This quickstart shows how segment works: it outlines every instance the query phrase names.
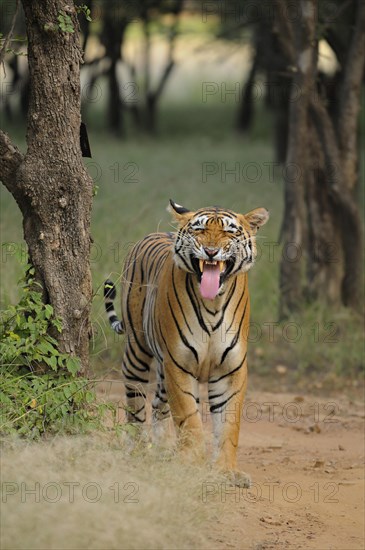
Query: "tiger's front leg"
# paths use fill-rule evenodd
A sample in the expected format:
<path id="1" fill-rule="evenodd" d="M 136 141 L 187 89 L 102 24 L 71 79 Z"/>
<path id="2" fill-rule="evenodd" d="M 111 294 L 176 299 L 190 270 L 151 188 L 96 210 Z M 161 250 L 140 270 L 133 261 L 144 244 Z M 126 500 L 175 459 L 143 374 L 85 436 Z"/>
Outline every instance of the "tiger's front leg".
<path id="1" fill-rule="evenodd" d="M 199 409 L 199 387 L 198 380 L 193 376 L 182 370 L 171 361 L 164 361 L 164 370 L 167 395 L 178 439 L 178 447 L 183 453 L 192 454 L 197 460 L 201 460 L 205 455 L 205 447 L 202 421 Z"/>
<path id="2" fill-rule="evenodd" d="M 233 366 L 231 370 L 235 371 L 232 375 L 214 373 L 210 376 L 208 388 L 209 401 L 214 433 L 215 451 L 214 449 L 215 459 L 214 466 L 227 475 L 228 480 L 235 485 L 246 488 L 250 486 L 250 476 L 244 472 L 237 470 L 237 451 L 244 398 L 247 384 L 247 372 L 246 359 L 244 359 L 242 366 L 237 370 Z"/>

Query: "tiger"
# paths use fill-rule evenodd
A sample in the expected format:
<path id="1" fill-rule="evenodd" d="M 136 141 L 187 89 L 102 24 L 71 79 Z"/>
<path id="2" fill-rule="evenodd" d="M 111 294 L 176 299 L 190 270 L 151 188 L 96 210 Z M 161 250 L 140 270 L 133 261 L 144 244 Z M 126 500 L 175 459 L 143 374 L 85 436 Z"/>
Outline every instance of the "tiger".
<path id="1" fill-rule="evenodd" d="M 219 471 L 223 472 L 239 487 L 250 487 L 250 476 L 237 469 L 237 452 L 242 412 L 247 383 L 247 338 L 249 326 L 250 307 L 247 272 L 253 265 L 257 256 L 256 235 L 259 228 L 267 222 L 270 213 L 264 208 L 257 208 L 244 215 L 215 206 L 192 211 L 170 200 L 168 208 L 176 225 L 176 232 L 151 233 L 135 244 L 127 255 L 122 276 L 121 321 L 117 316 L 114 306 L 116 293 L 114 284 L 109 280 L 104 285 L 105 307 L 112 329 L 119 334 L 125 333 L 125 346 L 122 366 L 126 395 L 128 422 L 143 423 L 146 419 L 146 396 L 152 362 L 156 364 L 156 390 L 152 405 L 153 424 L 157 424 L 172 415 L 180 449 L 204 448 L 203 422 L 199 407 L 199 383 L 207 383 L 209 404 L 213 427 L 214 453 L 213 464 Z"/>

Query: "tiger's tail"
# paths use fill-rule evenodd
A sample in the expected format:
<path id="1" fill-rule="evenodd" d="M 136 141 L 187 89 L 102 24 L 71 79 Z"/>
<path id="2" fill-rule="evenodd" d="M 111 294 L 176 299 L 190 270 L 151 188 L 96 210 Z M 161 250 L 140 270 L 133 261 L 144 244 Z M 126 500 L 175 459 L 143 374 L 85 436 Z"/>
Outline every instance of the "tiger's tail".
<path id="1" fill-rule="evenodd" d="M 104 284 L 104 295 L 105 307 L 110 324 L 112 329 L 118 334 L 124 334 L 124 327 L 122 321 L 118 320 L 118 318 L 115 310 L 113 301 L 115 300 L 116 296 L 116 291 L 114 283 L 110 280 L 106 280 Z"/>

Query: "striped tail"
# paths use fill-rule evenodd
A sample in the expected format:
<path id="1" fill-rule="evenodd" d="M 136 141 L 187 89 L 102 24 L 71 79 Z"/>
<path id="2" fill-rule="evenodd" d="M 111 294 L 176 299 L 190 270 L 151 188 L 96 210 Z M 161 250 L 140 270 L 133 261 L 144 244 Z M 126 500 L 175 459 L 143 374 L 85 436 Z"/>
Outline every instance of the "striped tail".
<path id="1" fill-rule="evenodd" d="M 122 322 L 118 320 L 118 318 L 114 306 L 113 302 L 116 297 L 116 291 L 115 286 L 113 282 L 107 279 L 104 284 L 104 294 L 105 306 L 108 318 L 111 326 L 114 331 L 118 334 L 124 334 L 124 328 Z"/>

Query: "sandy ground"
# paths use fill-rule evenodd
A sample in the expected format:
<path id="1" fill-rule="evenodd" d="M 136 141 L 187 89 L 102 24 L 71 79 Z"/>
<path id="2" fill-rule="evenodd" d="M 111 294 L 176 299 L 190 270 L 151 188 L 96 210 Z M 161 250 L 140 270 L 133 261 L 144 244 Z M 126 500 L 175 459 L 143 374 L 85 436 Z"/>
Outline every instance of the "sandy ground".
<path id="1" fill-rule="evenodd" d="M 217 518 L 211 526 L 211 534 L 206 548 L 223 549 L 227 548 L 264 550 L 300 548 L 322 550 L 329 549 L 348 550 L 365 548 L 364 504 L 365 500 L 364 475 L 364 406 L 361 399 L 322 397 L 304 394 L 256 392 L 249 391 L 244 408 L 238 458 L 238 467 L 251 475 L 252 485 L 249 490 L 230 487 L 224 483 L 207 482 L 202 491 L 202 500 L 208 502 L 224 501 L 229 505 L 229 514 Z M 207 433 L 211 428 L 207 405 L 203 400 L 203 416 Z M 122 385 L 115 381 L 112 393 L 114 398 L 122 395 Z"/>
<path id="2" fill-rule="evenodd" d="M 364 410 L 360 402 L 354 403 L 346 399 L 321 398 L 289 394 L 251 393 L 246 403 L 239 450 L 239 467 L 251 474 L 253 484 L 250 490 L 239 490 L 231 491 L 225 487 L 211 487 L 210 492 L 221 491 L 221 497 L 232 500 L 233 517 L 231 525 L 222 526 L 222 533 L 217 529 L 211 542 L 218 542 L 223 539 L 229 528 L 229 542 L 223 540 L 221 548 L 280 549 L 300 548 L 313 549 L 365 549 L 364 502 Z"/>

